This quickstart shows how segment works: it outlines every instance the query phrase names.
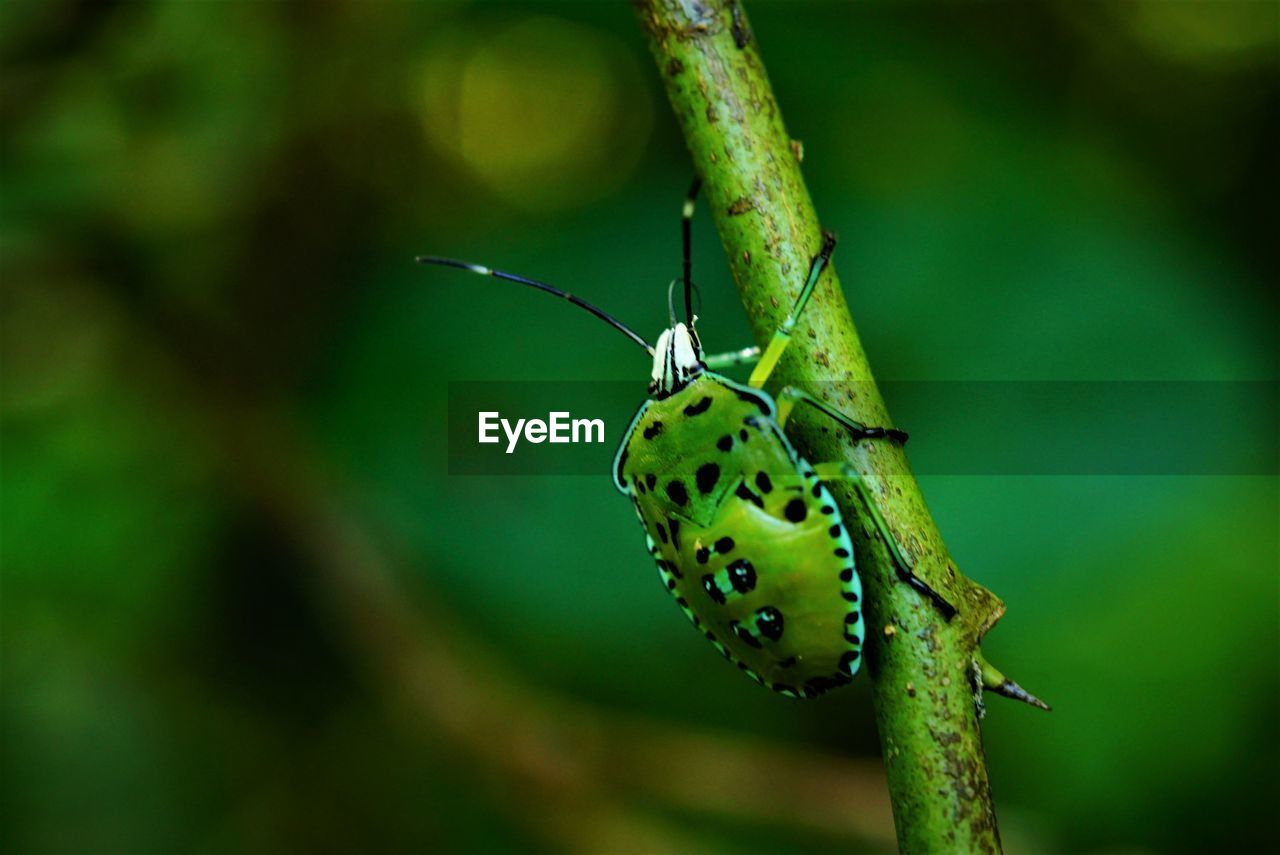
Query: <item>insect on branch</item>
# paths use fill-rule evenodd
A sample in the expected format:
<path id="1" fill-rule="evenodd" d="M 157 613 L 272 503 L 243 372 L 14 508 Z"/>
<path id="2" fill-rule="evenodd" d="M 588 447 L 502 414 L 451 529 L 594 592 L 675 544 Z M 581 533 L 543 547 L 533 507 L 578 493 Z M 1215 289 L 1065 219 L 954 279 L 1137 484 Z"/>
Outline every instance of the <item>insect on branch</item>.
<path id="1" fill-rule="evenodd" d="M 842 461 L 855 469 L 869 486 L 864 495 L 839 482 L 831 487 L 846 519 L 868 520 L 877 511 L 904 546 L 911 571 L 957 610 L 951 621 L 898 574 L 890 550 L 870 525 L 853 526 L 859 570 L 864 576 L 868 668 L 901 851 L 999 851 L 1000 842 L 979 727 L 982 689 L 1048 708 L 982 659 L 978 644 L 1005 611 L 999 598 L 962 574 L 951 558 L 900 446 L 857 442 L 845 432 L 827 430 L 818 413 L 797 413 L 794 422 L 796 442 L 808 459 Z M 805 269 L 820 244 L 822 230 L 761 59 L 758 32 L 752 34 L 742 2 L 632 0 L 705 194 L 758 346 L 765 350 L 795 299 L 796 273 Z M 777 362 L 776 383 L 826 393 L 843 404 L 850 419 L 865 425 L 891 425 L 832 264 L 816 288 L 811 308 L 795 327 L 796 342 Z"/>

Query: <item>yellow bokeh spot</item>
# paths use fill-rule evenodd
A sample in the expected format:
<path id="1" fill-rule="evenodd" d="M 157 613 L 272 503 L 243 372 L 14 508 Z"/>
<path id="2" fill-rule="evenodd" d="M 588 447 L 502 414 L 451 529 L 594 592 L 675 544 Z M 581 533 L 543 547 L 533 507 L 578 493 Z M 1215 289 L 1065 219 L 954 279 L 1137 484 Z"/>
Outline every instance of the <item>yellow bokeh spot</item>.
<path id="1" fill-rule="evenodd" d="M 424 124 L 430 141 L 495 193 L 523 209 L 542 210 L 569 207 L 600 197 L 620 184 L 634 167 L 648 137 L 653 108 L 635 60 L 623 44 L 592 28 L 551 18 L 530 16 L 490 34 L 456 30 L 440 34 L 425 66 L 423 80 Z"/>
<path id="2" fill-rule="evenodd" d="M 1175 59 L 1206 62 L 1223 61 L 1245 54 L 1272 55 L 1280 38 L 1277 7 L 1274 3 L 1174 2 L 1167 0 L 1133 0 L 1116 6 L 1115 10 L 1126 22 L 1135 35 L 1149 46 Z"/>

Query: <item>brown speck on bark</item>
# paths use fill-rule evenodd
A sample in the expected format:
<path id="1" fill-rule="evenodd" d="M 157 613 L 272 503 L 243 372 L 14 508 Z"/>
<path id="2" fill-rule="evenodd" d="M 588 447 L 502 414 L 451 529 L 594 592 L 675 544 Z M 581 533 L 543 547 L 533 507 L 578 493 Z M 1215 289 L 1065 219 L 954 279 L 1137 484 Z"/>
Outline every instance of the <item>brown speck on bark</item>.
<path id="1" fill-rule="evenodd" d="M 667 74 L 673 77 L 677 76 L 684 71 L 684 64 L 677 58 L 672 58 L 667 65 Z"/>
<path id="2" fill-rule="evenodd" d="M 751 256 L 749 250 L 744 250 L 742 254 L 742 259 L 745 264 L 750 265 L 751 261 Z"/>
<path id="3" fill-rule="evenodd" d="M 741 196 L 728 207 L 727 211 L 730 216 L 739 216 L 753 210 L 753 204 L 750 198 L 746 196 Z"/>
<path id="4" fill-rule="evenodd" d="M 804 158 L 804 146 L 802 141 L 797 139 L 792 139 L 790 142 L 790 147 L 797 163 L 802 163 Z"/>

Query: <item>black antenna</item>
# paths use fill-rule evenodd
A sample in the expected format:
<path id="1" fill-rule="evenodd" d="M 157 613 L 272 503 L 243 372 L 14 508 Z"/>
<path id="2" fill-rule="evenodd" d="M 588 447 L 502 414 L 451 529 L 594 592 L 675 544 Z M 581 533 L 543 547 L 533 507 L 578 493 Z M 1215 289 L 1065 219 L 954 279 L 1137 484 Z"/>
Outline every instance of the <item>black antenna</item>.
<path id="1" fill-rule="evenodd" d="M 414 259 L 419 263 L 430 264 L 455 268 L 528 286 L 564 299 L 577 306 L 584 309 L 621 332 L 652 356 L 653 348 L 639 335 L 627 326 L 599 308 L 569 293 L 546 283 L 482 266 L 454 259 L 431 256 L 421 256 Z"/>
<path id="2" fill-rule="evenodd" d="M 696 176 L 691 185 L 682 209 L 683 269 L 684 297 L 686 320 L 691 329 L 693 326 L 691 264 L 691 221 L 694 214 L 696 198 L 701 188 L 701 179 Z"/>

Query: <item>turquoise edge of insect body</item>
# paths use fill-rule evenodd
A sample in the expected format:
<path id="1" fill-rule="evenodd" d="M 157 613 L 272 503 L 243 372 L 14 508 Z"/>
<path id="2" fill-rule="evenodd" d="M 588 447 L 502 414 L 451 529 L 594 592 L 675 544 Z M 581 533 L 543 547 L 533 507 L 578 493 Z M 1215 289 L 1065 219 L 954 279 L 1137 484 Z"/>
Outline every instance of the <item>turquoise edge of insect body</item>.
<path id="1" fill-rule="evenodd" d="M 654 346 L 621 321 L 588 302 L 548 283 L 455 259 L 424 255 L 416 260 L 519 284 L 570 302 L 617 330 L 653 358 L 650 395 L 634 416 L 613 463 L 614 486 L 631 497 L 662 580 L 688 618 L 722 654 L 758 682 L 790 697 L 814 697 L 850 681 L 860 666 L 864 633 L 860 584 L 848 531 L 838 508 L 816 470 L 796 452 L 783 430 L 789 411 L 798 401 L 812 406 L 861 438 L 905 441 L 906 435 L 891 428 L 867 427 L 794 386 L 782 390 L 783 409 L 763 388 L 791 340 L 791 333 L 829 262 L 836 238 L 826 231 L 797 300 L 765 350 L 753 346 L 705 358 L 697 335 L 692 295 L 690 222 L 700 182 L 695 180 L 683 205 L 684 322 L 676 321 L 674 281 L 668 293 L 670 324 Z M 955 609 L 912 574 L 889 531 L 871 505 L 871 518 L 893 553 L 901 575 L 951 615 Z M 747 386 L 709 370 L 711 365 L 743 364 L 758 361 Z M 841 473 L 867 499 L 858 475 L 843 467 Z"/>
<path id="2" fill-rule="evenodd" d="M 864 627 L 861 609 L 861 589 L 850 538 L 837 505 L 808 463 L 797 453 L 776 420 L 776 403 L 767 393 L 706 370 L 669 395 L 644 401 L 631 421 L 614 460 L 614 485 L 632 499 L 662 583 L 694 626 L 727 658 L 754 680 L 790 697 L 811 698 L 850 681 L 860 666 Z M 682 513 L 704 486 L 712 491 L 712 514 L 723 514 L 727 503 L 741 504 L 751 515 L 738 514 L 738 526 L 728 529 L 702 526 Z M 679 459 L 662 458 L 668 468 L 648 473 L 632 465 L 645 446 L 665 439 L 679 449 Z M 727 582 L 717 543 L 732 542 L 730 557 L 751 567 L 752 587 Z M 772 470 L 763 476 L 770 492 L 763 497 L 756 480 L 760 472 L 731 469 L 753 444 L 767 447 L 764 455 L 749 453 Z M 775 529 L 804 525 L 804 540 L 788 555 L 776 544 Z M 749 486 L 736 495 L 725 486 L 698 482 L 707 470 Z M 798 482 L 786 491 L 787 505 L 767 501 L 783 491 L 778 485 L 789 479 Z M 785 586 L 769 577 L 779 569 L 773 563 L 784 565 Z M 787 615 L 808 616 L 810 625 L 795 626 Z M 707 535 L 706 544 L 688 542 L 694 531 Z M 790 635 L 800 635 L 800 644 L 783 645 Z M 677 503 L 666 492 L 678 484 Z M 719 613 L 739 603 L 731 618 Z M 676 543 L 678 529 L 684 532 L 684 543 Z M 752 615 L 757 626 L 746 625 Z"/>

